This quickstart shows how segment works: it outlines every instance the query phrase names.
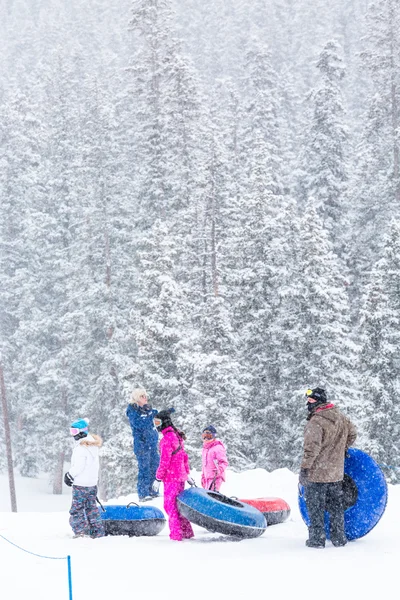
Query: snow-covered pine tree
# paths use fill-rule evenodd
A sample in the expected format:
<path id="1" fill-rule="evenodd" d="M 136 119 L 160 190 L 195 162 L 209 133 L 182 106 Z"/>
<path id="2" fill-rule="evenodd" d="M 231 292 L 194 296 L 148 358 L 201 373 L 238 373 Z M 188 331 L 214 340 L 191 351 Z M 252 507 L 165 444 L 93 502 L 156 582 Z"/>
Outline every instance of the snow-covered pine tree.
<path id="1" fill-rule="evenodd" d="M 132 259 L 133 252 L 132 227 L 136 210 L 130 196 L 136 171 L 132 171 L 129 154 L 129 144 L 120 121 L 121 113 L 127 118 L 125 105 L 113 108 L 109 91 L 105 84 L 101 86 L 90 78 L 85 83 L 90 92 L 82 109 L 81 134 L 82 162 L 80 166 L 80 184 L 81 223 L 77 231 L 77 243 L 81 251 L 76 258 L 77 276 L 81 292 L 76 301 L 76 312 L 80 315 L 81 327 L 86 333 L 81 351 L 83 355 L 80 375 L 85 393 L 79 410 L 90 418 L 91 429 L 102 436 L 104 442 L 101 461 L 101 494 L 103 498 L 132 491 L 134 475 L 129 426 L 125 418 L 125 399 L 123 393 L 123 377 L 135 353 L 135 344 L 129 325 L 130 301 L 136 290 L 136 276 Z M 120 477 L 121 471 L 125 473 L 126 477 Z"/>
<path id="2" fill-rule="evenodd" d="M 13 295 L 15 306 L 16 329 L 9 341 L 14 350 L 14 366 L 10 389 L 15 425 L 13 433 L 15 448 L 15 463 L 22 475 L 34 477 L 39 470 L 39 446 L 40 442 L 35 425 L 35 411 L 37 375 L 38 365 L 35 361 L 36 353 L 32 344 L 35 316 L 36 290 L 40 262 L 36 249 L 36 220 L 46 195 L 45 180 L 47 139 L 40 109 L 42 97 L 37 89 L 32 94 L 30 81 L 25 88 L 16 89 L 10 86 L 10 108 L 14 114 L 13 135 L 10 141 L 10 148 L 16 168 L 14 181 L 10 191 L 10 199 L 17 209 L 20 202 L 24 203 L 24 209 L 18 211 L 18 219 L 19 233 L 14 255 L 17 267 L 14 278 L 9 288 Z"/>
<path id="3" fill-rule="evenodd" d="M 215 295 L 210 291 L 205 302 L 199 309 L 201 313 L 201 327 L 198 351 L 194 353 L 194 362 L 193 383 L 189 391 L 184 422 L 188 424 L 188 448 L 191 453 L 192 464 L 199 468 L 201 463 L 201 433 L 204 427 L 211 424 L 216 427 L 218 434 L 227 446 L 231 468 L 241 469 L 249 465 L 250 461 L 246 453 L 243 409 L 248 399 L 248 388 L 246 384 L 246 376 L 242 365 L 239 360 L 239 338 L 232 328 L 229 305 L 220 294 Z"/>
<path id="4" fill-rule="evenodd" d="M 139 161 L 141 167 L 136 177 L 137 219 L 140 231 L 151 227 L 157 218 L 166 218 L 169 212 L 170 202 L 170 191 L 167 184 L 165 171 L 167 162 L 166 157 L 169 140 L 164 134 L 165 124 L 164 102 L 168 102 L 169 98 L 164 96 L 166 81 L 166 57 L 171 36 L 171 12 L 169 0 L 132 0 L 132 16 L 129 26 L 136 44 L 136 54 L 132 56 L 129 71 L 131 77 L 134 102 L 132 106 L 136 131 L 135 140 L 136 150 L 135 161 Z"/>
<path id="5" fill-rule="evenodd" d="M 243 123 L 245 112 L 234 82 L 229 79 L 217 82 L 210 101 L 211 103 L 209 125 L 209 145 L 205 146 L 210 157 L 214 155 L 214 167 L 216 192 L 218 196 L 216 216 L 217 222 L 219 287 L 222 289 L 225 305 L 229 305 L 231 323 L 234 328 L 234 307 L 241 297 L 240 277 L 241 273 L 238 261 L 238 243 L 242 235 L 243 204 L 245 200 L 247 181 L 245 170 L 245 158 L 242 154 L 242 145 Z M 205 181 L 209 180 L 213 170 L 208 160 L 208 176 L 205 172 Z"/>
<path id="6" fill-rule="evenodd" d="M 397 466 L 398 442 L 400 431 L 400 411 L 398 400 L 400 389 L 400 381 L 398 371 L 400 354 L 400 221 L 393 220 L 385 240 L 384 254 L 373 270 L 370 284 L 366 291 L 363 309 L 361 313 L 360 332 L 361 341 L 360 364 L 362 391 L 365 408 L 363 422 L 366 440 L 366 447 L 373 457 L 382 465 Z M 398 470 L 385 468 L 385 472 L 391 481 L 398 482 L 400 477 Z"/>
<path id="7" fill-rule="evenodd" d="M 188 447 L 197 455 L 197 465 L 199 460 L 202 428 L 211 423 L 216 427 L 230 449 L 230 462 L 233 467 L 243 466 L 247 459 L 244 453 L 242 412 L 243 400 L 247 394 L 244 370 L 239 361 L 239 339 L 232 326 L 232 307 L 225 293 L 225 280 L 229 280 L 234 243 L 232 227 L 232 208 L 237 200 L 231 192 L 228 162 L 222 135 L 216 122 L 209 129 L 207 148 L 208 159 L 206 164 L 203 206 L 203 222 L 199 235 L 202 245 L 200 256 L 202 265 L 202 283 L 195 308 L 195 317 L 192 322 L 198 330 L 197 343 L 192 350 L 194 365 L 193 380 L 185 406 L 190 430 L 192 434 Z"/>
<path id="8" fill-rule="evenodd" d="M 302 77 L 304 86 L 303 91 L 310 89 L 309 83 L 314 86 L 318 79 L 317 74 L 314 67 L 316 55 L 320 53 L 320 49 L 324 46 L 327 40 L 335 38 L 335 34 L 339 27 L 340 17 L 343 5 L 348 4 L 345 0 L 343 4 L 340 2 L 330 3 L 325 0 L 303 0 L 301 5 L 296 12 L 293 26 L 295 30 L 295 45 L 294 68 Z M 302 84 L 299 80 L 299 89 Z"/>
<path id="9" fill-rule="evenodd" d="M 280 390 L 281 394 L 272 407 L 278 415 L 274 429 L 277 435 L 274 449 L 281 461 L 281 466 L 286 466 L 294 470 L 298 468 L 302 446 L 302 437 L 306 414 L 304 395 L 306 387 L 324 386 L 330 401 L 337 402 L 354 418 L 360 415 L 359 381 L 357 376 L 356 355 L 357 349 L 350 336 L 350 309 L 347 294 L 347 282 L 342 272 L 341 262 L 335 254 L 327 232 L 311 200 L 301 221 L 297 223 L 293 214 L 289 221 L 292 225 L 292 235 L 288 255 L 289 282 L 283 290 L 279 316 L 281 385 Z"/>
<path id="10" fill-rule="evenodd" d="M 174 421 L 185 430 L 189 438 L 192 430 L 191 422 L 194 415 L 192 399 L 194 394 L 189 395 L 194 379 L 194 349 L 197 345 L 196 334 L 191 325 L 192 308 L 186 293 L 186 287 L 182 282 L 178 283 L 174 275 L 174 265 L 177 261 L 178 246 L 174 236 L 174 230 L 158 219 L 142 241 L 138 250 L 138 293 L 131 306 L 132 328 L 134 332 L 137 349 L 137 357 L 127 376 L 132 387 L 144 386 L 148 392 L 152 405 L 159 410 L 171 407 L 175 408 Z M 190 439 L 188 448 L 190 452 Z"/>
<path id="11" fill-rule="evenodd" d="M 13 190 L 18 186 L 16 184 L 19 180 L 21 169 L 20 159 L 22 150 L 20 146 L 14 147 L 14 140 L 19 134 L 18 120 L 12 105 L 11 97 L 3 93 L 0 103 L 0 354 L 3 371 L 7 380 L 7 390 L 14 377 L 14 368 L 18 368 L 15 362 L 17 357 L 15 346 L 12 341 L 18 325 L 18 269 L 23 259 L 23 253 L 21 217 L 24 213 L 23 201 L 20 195 L 14 196 Z M 0 444 L 4 449 L 4 437 L 3 416 L 1 412 L 1 423 Z M 10 410 L 14 403 L 12 391 L 8 396 Z M 0 468 L 5 468 L 5 452 L 1 461 Z"/>
<path id="12" fill-rule="evenodd" d="M 364 41 L 365 49 L 361 55 L 363 72 L 369 75 L 369 94 L 366 100 L 367 106 L 362 124 L 361 138 L 357 146 L 357 167 L 351 184 L 351 201 L 356 211 L 351 228 L 358 233 L 353 239 L 352 252 L 352 263 L 355 274 L 358 295 L 362 293 L 362 288 L 369 280 L 369 274 L 383 248 L 383 232 L 392 216 L 398 219 L 400 203 L 400 112 L 400 6 L 396 0 L 377 0 L 368 4 L 367 19 L 367 34 Z"/>
<path id="13" fill-rule="evenodd" d="M 240 230 L 237 241 L 237 257 L 239 281 L 238 297 L 234 307 L 235 315 L 235 327 L 240 339 L 240 361 L 248 374 L 251 402 L 246 402 L 243 410 L 246 426 L 247 455 L 256 465 L 270 468 L 276 466 L 276 456 L 272 456 L 270 440 L 275 436 L 266 413 L 279 393 L 280 376 L 279 353 L 279 333 L 276 328 L 280 299 L 279 288 L 283 286 L 286 275 L 285 236 L 282 217 L 284 213 L 287 200 L 284 195 L 279 112 L 279 81 L 271 66 L 269 53 L 257 46 L 247 53 L 247 67 L 245 117 L 242 128 L 241 153 L 247 179 L 241 205 Z"/>
<path id="14" fill-rule="evenodd" d="M 32 316 L 32 306 L 35 295 L 33 280 L 37 265 L 32 244 L 32 220 L 40 203 L 44 197 L 43 174 L 45 147 L 43 143 L 43 124 L 38 113 L 39 104 L 37 94 L 31 93 L 31 83 L 22 86 L 26 73 L 18 70 L 14 74 L 15 79 L 20 78 L 21 84 L 10 84 L 7 93 L 3 95 L 1 137 L 1 151 L 0 204 L 1 220 L 0 278 L 1 282 L 0 303 L 0 337 L 8 388 L 16 463 L 25 475 L 35 475 L 38 468 L 37 462 L 38 456 L 36 439 L 28 425 L 28 410 L 30 393 L 24 385 L 29 378 L 30 361 L 26 354 L 26 349 L 19 335 L 22 324 Z"/>
<path id="15" fill-rule="evenodd" d="M 31 294 L 34 285 L 34 311 L 30 316 L 25 306 L 25 328 L 20 334 L 28 340 L 29 363 L 35 394 L 30 400 L 36 400 L 35 409 L 31 413 L 36 419 L 38 436 L 46 434 L 50 425 L 53 432 L 53 443 L 45 447 L 41 444 L 42 467 L 53 473 L 53 493 L 61 493 L 62 487 L 63 464 L 66 456 L 69 424 L 76 408 L 80 406 L 84 393 L 82 376 L 84 341 L 87 332 L 82 328 L 82 320 L 76 309 L 74 298 L 80 293 L 74 262 L 79 253 L 76 243 L 76 232 L 80 222 L 80 209 L 78 201 L 78 184 L 77 157 L 79 153 L 79 120 L 73 106 L 79 104 L 76 81 L 79 77 L 79 61 L 64 60 L 62 53 L 55 51 L 48 59 L 47 68 L 52 71 L 53 77 L 46 82 L 45 93 L 53 100 L 46 105 L 45 118 L 51 127 L 43 154 L 46 158 L 44 180 L 45 192 L 35 206 L 30 226 L 31 257 L 30 264 L 35 260 L 40 276 L 31 268 Z"/>
<path id="16" fill-rule="evenodd" d="M 355 365 L 356 347 L 350 338 L 350 323 L 349 302 L 347 292 L 347 281 L 344 277 L 340 261 L 334 252 L 326 231 L 311 199 L 300 224 L 301 243 L 292 294 L 287 306 L 290 315 L 297 315 L 291 335 L 294 352 L 292 368 L 290 375 L 293 393 L 297 390 L 318 385 L 325 387 L 330 400 L 342 402 L 351 411 L 357 407 L 358 397 L 357 369 Z"/>
<path id="17" fill-rule="evenodd" d="M 174 229 L 169 230 L 167 224 L 157 220 L 142 242 L 138 254 L 138 264 L 137 295 L 131 306 L 132 329 L 135 333 L 137 352 L 136 364 L 130 370 L 130 377 L 135 387 L 142 386 L 148 390 L 156 407 L 160 409 L 173 405 L 184 391 L 187 384 L 179 366 L 181 353 L 184 353 L 190 341 L 190 312 L 187 308 L 185 288 L 178 284 L 174 276 L 174 266 L 177 250 L 174 238 Z"/>
<path id="18" fill-rule="evenodd" d="M 320 55 L 316 66 L 319 70 L 321 81 L 320 87 L 310 94 L 310 101 L 312 105 L 312 114 L 309 121 L 306 125 L 305 144 L 300 159 L 300 168 L 303 174 L 301 178 L 300 187 L 303 203 L 309 197 L 313 197 L 318 211 L 323 220 L 324 226 L 329 232 L 337 252 L 343 253 L 342 243 L 343 233 L 347 219 L 346 197 L 348 174 L 347 149 L 348 135 L 345 123 L 345 113 L 341 89 L 341 81 L 345 73 L 339 53 L 339 48 L 337 42 L 330 41 L 326 45 Z"/>
<path id="19" fill-rule="evenodd" d="M 180 42 L 173 39 L 169 44 L 166 53 L 165 80 L 163 110 L 165 116 L 164 138 L 167 142 L 165 158 L 165 180 L 168 190 L 170 221 L 173 226 L 175 242 L 180 251 L 176 253 L 175 275 L 178 282 L 184 284 L 190 296 L 190 302 L 195 306 L 199 299 L 202 272 L 200 232 L 204 216 L 204 190 L 206 183 L 207 155 L 207 142 L 210 122 L 206 104 L 201 85 L 190 61 L 182 55 Z"/>
<path id="20" fill-rule="evenodd" d="M 265 178 L 268 189 L 279 194 L 282 193 L 282 174 L 281 125 L 279 107 L 281 88 L 279 77 L 271 64 L 271 55 L 269 50 L 256 40 L 252 40 L 246 54 L 246 75 L 242 83 L 244 96 L 244 107 L 245 113 L 241 136 L 242 147 L 241 152 L 248 177 L 252 177 L 260 158 L 264 164 L 258 168 L 260 172 L 265 168 Z"/>
<path id="21" fill-rule="evenodd" d="M 276 290 L 277 304 L 273 333 L 277 350 L 276 361 L 278 377 L 275 388 L 269 392 L 270 401 L 265 408 L 264 417 L 266 425 L 267 453 L 270 468 L 285 467 L 295 471 L 298 469 L 303 437 L 304 408 L 302 401 L 305 388 L 295 369 L 298 347 L 304 337 L 299 322 L 299 307 L 296 301 L 297 294 L 302 295 L 303 279 L 299 272 L 299 259 L 303 242 L 301 236 L 301 224 L 296 201 L 289 199 L 279 216 L 280 230 L 277 229 L 279 242 L 276 249 L 281 276 Z"/>

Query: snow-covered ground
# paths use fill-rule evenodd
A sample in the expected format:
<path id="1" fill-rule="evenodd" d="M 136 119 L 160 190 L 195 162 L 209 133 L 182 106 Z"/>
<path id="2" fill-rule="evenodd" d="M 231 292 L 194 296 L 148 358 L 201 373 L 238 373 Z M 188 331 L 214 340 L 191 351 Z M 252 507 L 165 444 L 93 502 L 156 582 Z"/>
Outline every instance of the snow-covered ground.
<path id="1" fill-rule="evenodd" d="M 158 598 L 165 600 L 216 598 L 222 600 L 257 599 L 302 600 L 349 599 L 353 600 L 379 598 L 399 600 L 398 572 L 400 561 L 400 486 L 389 486 L 389 502 L 383 518 L 370 534 L 341 548 L 333 548 L 329 542 L 324 550 L 307 549 L 304 544 L 308 532 L 297 509 L 297 476 L 285 469 L 270 473 L 259 469 L 237 474 L 230 471 L 223 492 L 240 497 L 279 496 L 289 502 L 292 512 L 289 522 L 268 528 L 264 535 L 257 539 L 236 541 L 195 527 L 196 538 L 179 543 L 169 541 L 167 526 L 156 538 L 109 537 L 101 539 L 72 539 L 68 519 L 71 491 L 66 487 L 62 496 L 53 496 L 44 476 L 36 480 L 17 478 L 18 514 L 10 514 L 6 475 L 0 475 L 0 534 L 36 553 L 52 556 L 72 556 L 73 600 L 150 600 Z M 0 538 L 0 596 L 9 600 L 68 600 L 67 562 L 41 559 L 20 551 Z M 124 503 L 137 499 L 135 494 L 109 503 Z M 162 499 L 153 503 L 162 508 Z"/>

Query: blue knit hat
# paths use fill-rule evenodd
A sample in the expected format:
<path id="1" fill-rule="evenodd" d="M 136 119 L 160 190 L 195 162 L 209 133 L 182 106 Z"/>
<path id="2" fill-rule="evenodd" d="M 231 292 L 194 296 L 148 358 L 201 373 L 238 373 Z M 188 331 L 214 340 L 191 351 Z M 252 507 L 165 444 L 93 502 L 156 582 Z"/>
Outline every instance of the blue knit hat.
<path id="1" fill-rule="evenodd" d="M 79 432 L 88 433 L 88 426 L 89 424 L 87 419 L 80 419 L 78 420 L 73 422 L 70 426 L 71 431 L 71 435 L 76 435 L 76 433 L 73 433 L 72 430 L 79 430 Z"/>
<path id="2" fill-rule="evenodd" d="M 206 432 L 207 431 L 213 434 L 214 438 L 217 434 L 217 431 L 215 427 L 211 425 L 208 426 L 204 428 L 202 433 Z"/>

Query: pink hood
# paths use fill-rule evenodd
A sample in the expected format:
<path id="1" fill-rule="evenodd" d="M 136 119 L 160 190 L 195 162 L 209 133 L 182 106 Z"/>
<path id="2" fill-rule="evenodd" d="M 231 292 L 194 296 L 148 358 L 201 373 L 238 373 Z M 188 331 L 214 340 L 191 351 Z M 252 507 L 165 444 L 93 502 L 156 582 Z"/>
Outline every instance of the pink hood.
<path id="1" fill-rule="evenodd" d="M 156 478 L 165 482 L 179 482 L 186 481 L 190 471 L 188 456 L 184 449 L 184 444 L 182 440 L 171 426 L 163 430 L 163 437 L 160 442 L 160 462 L 156 474 Z"/>
<path id="2" fill-rule="evenodd" d="M 215 475 L 225 481 L 225 471 L 228 465 L 228 462 L 226 454 L 226 450 L 223 444 L 220 440 L 215 439 L 210 442 L 205 442 L 203 446 L 202 455 L 202 480 L 208 481 L 213 479 Z"/>

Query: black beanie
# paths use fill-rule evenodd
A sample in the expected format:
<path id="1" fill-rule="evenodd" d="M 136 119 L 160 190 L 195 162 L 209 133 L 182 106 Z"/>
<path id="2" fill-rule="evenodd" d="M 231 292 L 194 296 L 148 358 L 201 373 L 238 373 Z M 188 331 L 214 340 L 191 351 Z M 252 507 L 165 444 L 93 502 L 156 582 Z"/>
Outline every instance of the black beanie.
<path id="1" fill-rule="evenodd" d="M 311 398 L 316 400 L 318 404 L 320 404 L 327 403 L 327 399 L 325 390 L 323 388 L 317 387 L 311 390 L 307 390 L 306 394 L 307 398 Z"/>
<path id="2" fill-rule="evenodd" d="M 160 431 L 162 431 L 168 427 L 174 427 L 171 419 L 171 415 L 174 411 L 175 412 L 174 408 L 168 408 L 170 409 L 161 410 L 153 417 L 161 420 L 161 424 L 157 429 Z"/>

